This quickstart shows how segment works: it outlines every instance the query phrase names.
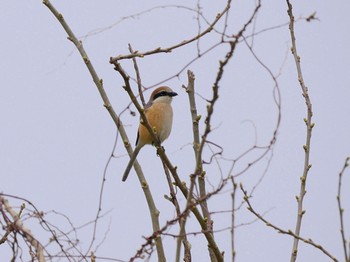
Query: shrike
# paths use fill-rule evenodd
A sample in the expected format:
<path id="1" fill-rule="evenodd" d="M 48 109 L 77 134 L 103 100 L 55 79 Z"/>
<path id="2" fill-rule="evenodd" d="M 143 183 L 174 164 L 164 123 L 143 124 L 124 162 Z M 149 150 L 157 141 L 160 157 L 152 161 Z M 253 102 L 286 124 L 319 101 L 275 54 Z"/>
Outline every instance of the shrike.
<path id="1" fill-rule="evenodd" d="M 173 93 L 172 89 L 166 86 L 163 86 L 158 88 L 153 91 L 148 102 L 145 107 L 145 115 L 150 125 L 155 131 L 160 143 L 169 137 L 172 128 L 173 112 L 171 105 L 172 98 L 178 94 L 174 92 Z M 144 145 L 149 144 L 154 144 L 152 136 L 141 122 L 138 129 L 137 139 L 136 142 L 136 146 L 124 173 L 122 181 L 126 180 L 133 165 L 139 152 Z"/>

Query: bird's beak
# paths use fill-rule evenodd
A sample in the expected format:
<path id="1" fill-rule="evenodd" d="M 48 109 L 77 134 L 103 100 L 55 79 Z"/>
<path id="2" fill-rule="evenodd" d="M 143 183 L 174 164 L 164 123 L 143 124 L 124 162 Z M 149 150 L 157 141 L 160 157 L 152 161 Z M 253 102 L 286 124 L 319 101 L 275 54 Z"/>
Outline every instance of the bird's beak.
<path id="1" fill-rule="evenodd" d="M 169 96 L 173 97 L 179 95 L 175 92 L 171 92 L 170 91 Z"/>

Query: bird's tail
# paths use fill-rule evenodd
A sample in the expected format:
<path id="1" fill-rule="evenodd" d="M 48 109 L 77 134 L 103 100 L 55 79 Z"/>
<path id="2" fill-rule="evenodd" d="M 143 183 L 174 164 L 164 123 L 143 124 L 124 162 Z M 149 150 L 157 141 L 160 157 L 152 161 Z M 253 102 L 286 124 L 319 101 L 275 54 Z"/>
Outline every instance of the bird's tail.
<path id="1" fill-rule="evenodd" d="M 122 181 L 126 181 L 127 178 L 134 163 L 139 152 L 141 148 L 141 146 L 136 146 L 133 153 L 127 166 L 125 170 L 124 174 L 122 178 Z"/>

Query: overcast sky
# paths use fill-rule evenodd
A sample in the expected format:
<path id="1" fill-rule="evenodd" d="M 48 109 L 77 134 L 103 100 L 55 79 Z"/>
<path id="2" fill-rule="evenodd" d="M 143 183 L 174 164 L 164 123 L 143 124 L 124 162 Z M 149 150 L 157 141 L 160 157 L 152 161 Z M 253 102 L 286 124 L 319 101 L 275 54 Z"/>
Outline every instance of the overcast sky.
<path id="1" fill-rule="evenodd" d="M 81 58 L 58 22 L 40 0 L 8 1 L 0 0 L 0 52 L 1 84 L 0 107 L 0 192 L 28 198 L 41 211 L 55 210 L 68 216 L 76 227 L 94 219 L 97 212 L 102 176 L 116 139 L 116 129 Z M 315 12 L 317 19 L 309 23 L 302 19 L 295 24 L 297 43 L 305 79 L 313 106 L 315 127 L 312 134 L 311 159 L 312 168 L 309 173 L 305 203 L 306 213 L 303 222 L 301 235 L 320 244 L 341 261 L 343 261 L 338 213 L 336 202 L 338 174 L 350 152 L 350 22 L 348 1 L 300 1 L 293 1 L 295 18 L 306 17 Z M 299 190 L 304 160 L 305 126 L 306 108 L 297 79 L 295 65 L 290 52 L 290 37 L 287 24 L 286 2 L 282 1 L 264 1 L 254 24 L 246 32 L 246 36 L 270 27 L 281 26 L 248 39 L 258 57 L 276 76 L 281 95 L 282 119 L 274 150 L 237 179 L 250 191 L 268 167 L 264 179 L 255 192 L 251 201 L 255 208 L 273 223 L 285 229 L 294 229 L 297 205 L 295 198 Z M 76 0 L 72 1 L 52 1 L 53 5 L 62 13 L 74 32 L 82 41 L 91 60 L 104 84 L 115 111 L 119 114 L 129 105 L 129 99 L 122 87 L 122 80 L 109 63 L 109 57 L 128 53 L 128 42 L 135 50 L 144 51 L 173 45 L 196 35 L 199 29 L 195 11 L 168 5 L 186 6 L 195 9 L 198 1 L 111 1 Z M 214 130 L 207 139 L 224 148 L 222 159 L 205 166 L 209 182 L 208 190 L 215 188 L 220 180 L 220 169 L 223 176 L 228 176 L 232 161 L 256 143 L 260 146 L 268 145 L 276 127 L 278 112 L 274 99 L 274 83 L 266 70 L 258 63 L 245 44 L 241 42 L 227 68 L 219 90 L 219 100 L 215 108 L 212 125 Z M 96 255 L 124 260 L 129 259 L 152 232 L 149 214 L 145 199 L 134 171 L 125 184 L 120 180 L 129 158 L 119 137 L 113 158 L 108 166 L 101 212 L 106 213 L 98 227 L 96 245 L 107 235 Z M 174 122 L 171 136 L 163 145 L 183 180 L 189 182 L 189 174 L 194 170 L 190 113 L 187 95 L 180 86 L 187 83 L 186 69 L 177 77 L 173 77 L 190 61 L 197 56 L 198 49 L 203 52 L 220 41 L 220 35 L 214 31 L 197 42 L 168 54 L 159 54 L 138 60 L 143 86 L 150 87 L 162 82 L 179 94 L 173 101 Z M 236 243 L 237 261 L 289 261 L 293 238 L 278 234 L 258 221 L 236 229 Z M 161 226 L 176 215 L 173 207 L 163 196 L 169 192 L 160 161 L 152 147 L 145 147 L 138 157 L 147 178 L 160 214 Z M 198 112 L 203 116 L 200 126 L 202 132 L 207 100 L 211 97 L 211 88 L 216 76 L 219 60 L 223 59 L 228 49 L 228 45 L 221 45 L 187 67 L 196 74 L 196 84 Z M 236 34 L 252 13 L 255 1 L 233 1 L 228 22 L 228 34 Z M 220 195 L 209 200 L 210 211 L 228 211 L 231 207 L 231 187 L 227 186 Z M 301 243 L 297 261 L 330 261 L 321 251 Z M 226 1 L 199 1 L 205 18 L 212 22 L 217 14 L 223 10 Z M 206 244 L 201 234 L 190 238 L 193 248 L 193 261 L 207 261 Z M 348 170 L 343 183 L 343 201 L 348 239 L 350 234 L 350 182 Z M 121 116 L 130 140 L 135 142 L 138 119 L 127 110 Z M 230 231 L 225 230 L 216 234 L 216 240 L 226 259 L 230 260 Z M 230 227 L 230 213 L 213 214 L 215 230 Z M 262 153 L 255 150 L 238 162 L 231 174 L 235 175 Z M 82 250 L 86 251 L 92 236 L 92 227 L 86 227 L 78 231 Z M 249 223 L 256 218 L 244 207 L 236 212 L 236 224 Z M 65 231 L 71 226 L 62 216 L 51 213 L 46 218 Z M 172 237 L 164 237 L 167 261 L 173 261 L 175 242 Z M 48 243 L 48 236 L 33 221 L 28 224 L 41 242 Z M 130 76 L 135 76 L 131 61 L 121 61 Z M 196 219 L 190 219 L 189 232 L 200 232 Z M 8 246 L 0 245 L 0 254 L 9 254 Z M 167 8 L 156 8 L 139 15 L 135 14 L 166 4 Z M 211 153 L 207 147 L 204 155 L 208 161 Z M 208 26 L 201 18 L 200 31 Z M 18 206 L 22 203 L 9 198 L 13 205 Z M 242 194 L 238 193 L 237 205 L 242 201 Z M 224 27 L 222 22 L 215 28 L 220 31 Z M 175 227 L 170 231 L 175 234 L 179 231 Z M 179 194 L 180 204 L 185 203 Z M 148 100 L 149 90 L 145 95 Z"/>

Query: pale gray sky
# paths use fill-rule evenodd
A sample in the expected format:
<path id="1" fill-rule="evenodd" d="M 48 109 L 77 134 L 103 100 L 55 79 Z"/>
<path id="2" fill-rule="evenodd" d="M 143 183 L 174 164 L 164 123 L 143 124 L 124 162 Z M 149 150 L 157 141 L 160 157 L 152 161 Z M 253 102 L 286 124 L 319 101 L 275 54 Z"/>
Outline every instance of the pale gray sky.
<path id="1" fill-rule="evenodd" d="M 1 79 L 0 114 L 0 192 L 27 198 L 43 211 L 54 210 L 66 214 L 77 227 L 94 219 L 98 206 L 98 201 L 103 172 L 115 141 L 116 129 L 78 53 L 55 18 L 40 1 L 2 1 L 0 3 L 0 57 Z M 336 198 L 338 175 L 346 157 L 350 155 L 350 37 L 348 12 L 350 5 L 348 1 L 300 1 L 293 1 L 295 17 L 306 17 L 316 11 L 318 20 L 309 23 L 304 20 L 296 24 L 297 43 L 305 79 L 313 105 L 315 126 L 312 137 L 311 160 L 312 168 L 309 174 L 305 204 L 306 214 L 303 221 L 302 236 L 313 239 L 342 261 L 343 253 L 341 246 Z M 76 35 L 80 36 L 118 115 L 130 102 L 122 87 L 122 80 L 109 63 L 109 57 L 128 53 L 127 44 L 131 43 L 135 50 L 146 51 L 160 46 L 167 47 L 192 37 L 198 32 L 196 13 L 173 7 L 161 8 L 127 19 L 123 18 L 157 6 L 175 4 L 195 8 L 198 1 L 109 1 L 78 0 L 74 1 L 53 1 L 54 5 L 64 16 Z M 286 229 L 294 229 L 296 216 L 295 195 L 299 194 L 300 180 L 303 168 L 306 108 L 297 79 L 295 65 L 290 52 L 290 37 L 287 25 L 258 35 L 254 39 L 254 52 L 276 74 L 281 70 L 278 81 L 281 94 L 282 120 L 271 163 L 264 179 L 250 200 L 259 212 L 269 211 L 265 218 Z M 216 107 L 212 124 L 215 129 L 209 136 L 209 140 L 224 147 L 223 158 L 235 159 L 255 143 L 254 122 L 258 145 L 266 145 L 270 140 L 277 121 L 277 110 L 273 100 L 273 82 L 264 68 L 258 64 L 244 43 L 240 43 L 227 69 L 220 87 L 220 98 Z M 111 210 L 99 223 L 96 244 L 108 233 L 96 255 L 126 260 L 131 257 L 144 241 L 142 237 L 152 234 L 148 209 L 138 181 L 133 170 L 125 184 L 120 180 L 128 160 L 124 147 L 118 139 L 115 157 L 108 167 L 102 208 L 103 212 Z M 191 123 L 187 95 L 180 86 L 187 81 L 186 71 L 164 83 L 180 94 L 174 100 L 174 122 L 172 134 L 164 144 L 169 157 L 178 168 L 180 177 L 188 182 L 188 175 L 194 170 Z M 293 238 L 279 234 L 259 222 L 236 229 L 236 243 L 237 261 L 289 261 Z M 150 56 L 138 61 L 143 84 L 148 87 L 174 75 L 198 54 L 196 43 L 170 53 Z M 175 216 L 172 205 L 162 197 L 169 192 L 160 161 L 155 155 L 154 148 L 146 147 L 140 154 L 139 159 L 149 183 L 159 210 L 161 225 Z M 188 67 L 196 74 L 196 90 L 202 97 L 211 98 L 211 87 L 217 73 L 218 61 L 224 58 L 229 47 L 222 45 Z M 288 22 L 285 1 L 263 1 L 255 26 L 255 32 Z M 233 1 L 230 15 L 228 33 L 236 33 L 252 12 L 254 1 Z M 265 158 L 238 179 L 248 190 L 257 183 L 269 160 Z M 330 261 L 321 251 L 301 243 L 297 261 Z M 231 188 L 227 187 L 219 196 L 209 199 L 210 211 L 230 210 L 231 205 L 230 196 Z M 193 261 L 207 261 L 206 243 L 201 235 L 190 238 L 193 248 Z M 225 1 L 200 1 L 205 16 L 210 22 L 223 9 Z M 138 119 L 126 112 L 121 116 L 131 141 L 135 141 Z M 218 245 L 230 261 L 230 233 L 226 230 L 216 235 Z M 349 222 L 350 196 L 348 173 L 344 178 L 343 202 L 345 209 L 345 222 Z M 230 227 L 230 214 L 214 214 L 216 230 Z M 213 33 L 198 42 L 202 52 L 220 40 L 220 35 Z M 92 235 L 92 227 L 78 231 L 82 251 L 86 250 Z M 216 186 L 220 179 L 218 165 L 205 166 L 210 181 Z M 256 217 L 243 208 L 236 213 L 237 224 L 249 222 Z M 175 242 L 173 238 L 165 237 L 167 260 L 173 261 Z M 46 218 L 63 229 L 68 229 L 69 225 L 62 217 L 52 214 Z M 237 163 L 236 174 L 258 155 L 258 150 Z M 198 114 L 206 115 L 206 102 L 197 95 Z M 44 243 L 48 242 L 48 236 L 32 223 L 34 233 Z M 219 160 L 224 176 L 229 172 L 231 162 Z M 134 75 L 130 61 L 121 61 L 130 75 Z M 189 231 L 198 232 L 199 228 L 196 221 L 191 219 Z M 8 246 L 0 245 L 0 254 L 8 254 Z M 10 199 L 16 206 L 21 203 Z M 201 29 L 207 27 L 202 20 Z M 204 156 L 211 156 L 208 149 Z M 253 31 L 251 26 L 246 35 Z M 222 22 L 216 28 L 222 29 Z M 177 233 L 177 227 L 170 232 Z M 156 261 L 155 253 L 151 261 Z"/>

